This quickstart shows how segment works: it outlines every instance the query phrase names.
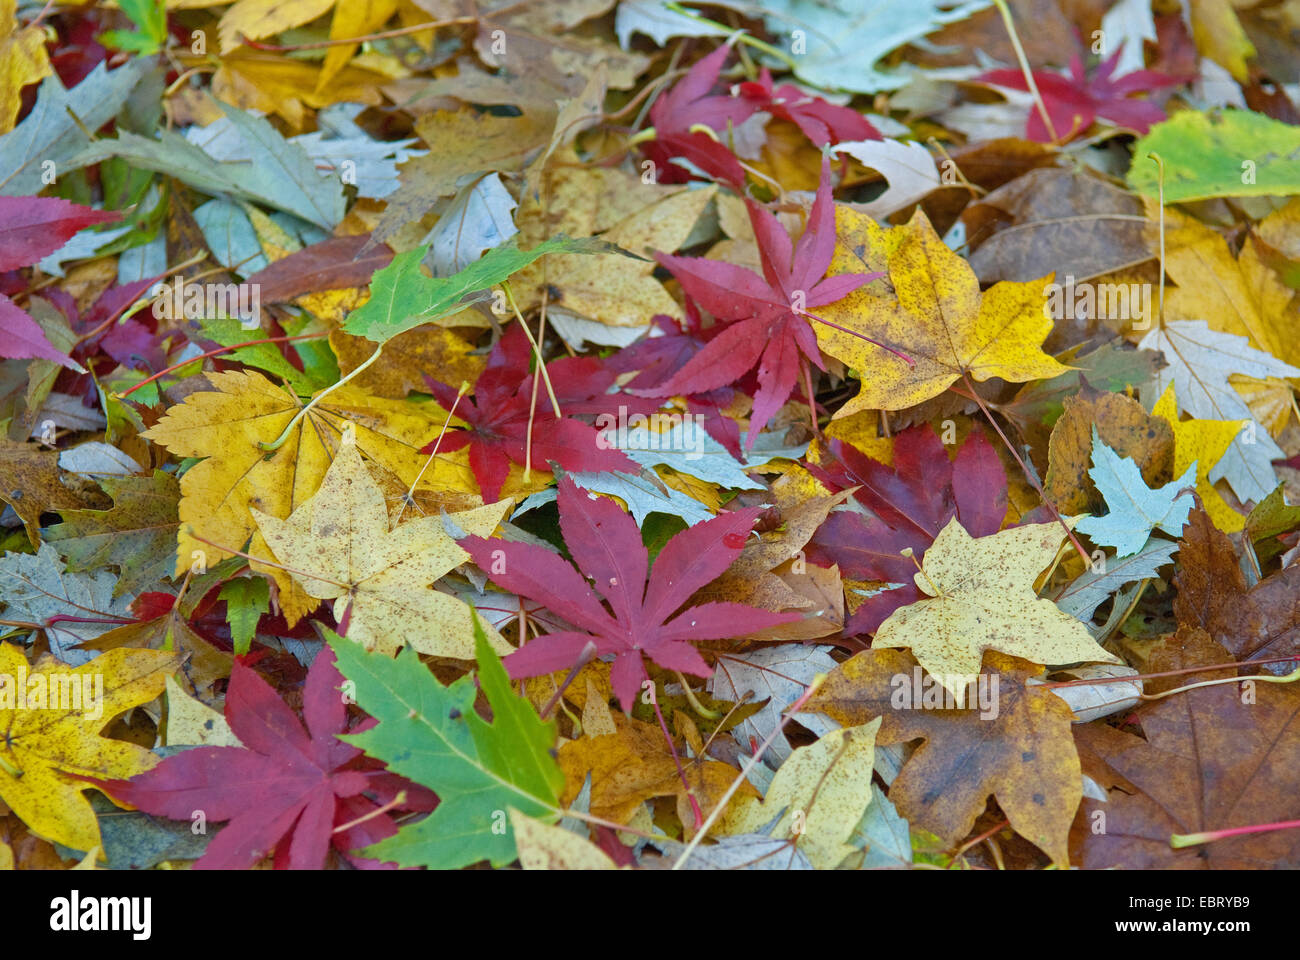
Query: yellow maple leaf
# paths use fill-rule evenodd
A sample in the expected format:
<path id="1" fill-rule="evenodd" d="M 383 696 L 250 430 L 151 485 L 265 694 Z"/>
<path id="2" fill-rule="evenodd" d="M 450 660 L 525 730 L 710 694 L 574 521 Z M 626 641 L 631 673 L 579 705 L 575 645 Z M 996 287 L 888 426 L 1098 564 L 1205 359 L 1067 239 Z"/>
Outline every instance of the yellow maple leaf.
<path id="1" fill-rule="evenodd" d="M 432 583 L 471 558 L 446 532 L 441 517 L 423 517 L 402 522 L 391 528 L 383 494 L 358 454 L 354 431 L 348 431 L 316 494 L 283 521 L 253 508 L 253 517 L 276 559 L 287 567 L 310 598 L 334 601 L 333 614 L 339 623 L 350 613 L 347 636 L 369 649 L 393 655 L 399 647 L 410 646 L 423 654 L 474 660 L 474 635 L 470 607 L 458 599 L 430 588 Z M 450 515 L 448 520 L 470 534 L 486 537 L 494 531 L 510 505 L 509 500 Z M 497 652 L 508 653 L 513 650 L 489 624 L 483 627 Z"/>
<path id="2" fill-rule="evenodd" d="M 1164 418 L 1174 430 L 1174 475 L 1179 476 L 1196 462 L 1196 490 L 1208 515 L 1218 528 L 1227 533 L 1239 531 L 1244 527 L 1245 518 L 1230 506 L 1218 492 L 1208 478 L 1209 473 L 1242 430 L 1247 421 L 1241 420 L 1228 421 L 1191 419 L 1184 421 L 1179 419 L 1174 382 L 1170 383 L 1152 410 L 1152 415 Z"/>
<path id="3" fill-rule="evenodd" d="M 125 779 L 151 769 L 160 759 L 141 745 L 100 737 L 100 733 L 117 714 L 151 701 L 162 693 L 167 676 L 178 666 L 181 658 L 174 653 L 137 649 L 115 649 L 74 669 L 47 656 L 31 668 L 19 647 L 0 642 L 0 786 L 0 797 L 37 835 L 82 852 L 101 845 L 98 820 L 83 792 L 90 785 L 69 775 L 73 774 L 101 779 Z"/>
<path id="4" fill-rule="evenodd" d="M 1189 215 L 1168 208 L 1165 213 L 1165 272 L 1178 285 L 1165 291 L 1164 314 L 1165 321 L 1202 320 L 1213 330 L 1248 337 L 1251 345 L 1287 363 L 1300 363 L 1300 346 L 1293 334 L 1295 315 L 1292 302 L 1296 293 L 1262 261 L 1256 238 L 1248 235 L 1236 259 L 1222 235 Z M 1149 250 L 1159 251 L 1158 200 L 1146 200 L 1146 215 L 1151 220 L 1143 234 Z"/>
<path id="5" fill-rule="evenodd" d="M 39 25 L 18 29 L 15 0 L 0 0 L 0 135 L 12 130 L 20 108 L 23 88 L 44 78 L 52 73 L 45 45 L 47 36 Z"/>
<path id="6" fill-rule="evenodd" d="M 978 280 L 967 262 L 943 243 L 922 211 L 918 211 L 900 233 L 896 248 L 888 254 L 888 272 L 897 296 L 889 297 L 866 292 L 867 286 L 834 303 L 818 308 L 818 316 L 860 336 L 815 322 L 820 348 L 861 373 L 861 390 L 838 411 L 837 419 L 865 409 L 897 410 L 913 406 L 938 395 L 965 375 L 981 381 L 996 377 L 1015 382 L 1054 377 L 1070 369 L 1042 351 L 1041 345 L 1054 324 L 1045 309 L 1045 286 L 1052 277 L 1021 283 L 1003 281 L 981 295 Z M 912 364 L 861 337 L 865 337 L 911 358 Z M 856 259 L 852 249 L 836 252 L 839 261 Z"/>
<path id="7" fill-rule="evenodd" d="M 334 41 L 367 35 L 377 30 L 397 11 L 398 0 L 346 0 L 335 7 L 330 29 L 330 40 Z M 315 91 L 320 92 L 350 61 L 359 44 L 343 44 L 328 48 Z"/>
<path id="8" fill-rule="evenodd" d="M 244 38 L 259 40 L 310 22 L 325 14 L 334 6 L 335 0 L 238 0 L 220 18 L 219 29 L 223 53 L 228 53 L 242 44 Z"/>
<path id="9" fill-rule="evenodd" d="M 1034 580 L 1053 561 L 1066 535 L 1060 523 L 1024 524 L 981 538 L 971 537 L 954 516 L 926 551 L 921 569 L 913 578 L 925 597 L 892 613 L 876 633 L 873 647 L 909 648 L 925 670 L 956 696 L 964 692 L 970 679 L 980 672 L 983 652 L 992 649 L 1040 664 L 1058 665 L 1086 661 L 1122 662 L 1097 644 L 1083 623 L 1034 593 Z"/>
<path id="10" fill-rule="evenodd" d="M 348 423 L 356 425 L 358 447 L 387 474 L 397 497 L 416 482 L 428 458 L 418 451 L 437 436 L 446 419 L 441 410 L 426 410 L 407 402 L 372 397 L 348 385 L 336 390 L 297 424 L 279 449 L 270 454 L 258 444 L 274 441 L 302 406 L 297 398 L 254 371 L 236 371 L 205 374 L 215 390 L 197 391 L 170 409 L 145 435 L 178 456 L 207 458 L 189 468 L 181 478 L 177 574 L 183 574 L 198 559 L 210 565 L 240 549 L 253 537 L 251 553 L 266 554 L 250 509 L 284 517 L 317 491 Z M 476 489 L 468 466 L 453 455 L 438 454 L 423 475 L 420 488 L 446 495 L 448 506 L 470 506 L 482 501 L 467 492 Z M 267 569 L 281 588 L 280 604 L 291 624 L 316 606 L 282 570 Z"/>

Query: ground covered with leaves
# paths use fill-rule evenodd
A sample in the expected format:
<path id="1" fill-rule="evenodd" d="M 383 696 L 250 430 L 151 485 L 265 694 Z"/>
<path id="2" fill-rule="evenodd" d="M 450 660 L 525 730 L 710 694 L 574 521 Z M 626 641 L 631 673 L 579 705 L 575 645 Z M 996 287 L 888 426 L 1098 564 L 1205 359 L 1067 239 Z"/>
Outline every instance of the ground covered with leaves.
<path id="1" fill-rule="evenodd" d="M 1300 868 L 1300 436 L 1300 7 L 1273 0 L 763 0 L 757 3 L 608 0 L 120 0 L 113 6 L 0 2 L 0 869 L 254 868 L 833 869 Z"/>

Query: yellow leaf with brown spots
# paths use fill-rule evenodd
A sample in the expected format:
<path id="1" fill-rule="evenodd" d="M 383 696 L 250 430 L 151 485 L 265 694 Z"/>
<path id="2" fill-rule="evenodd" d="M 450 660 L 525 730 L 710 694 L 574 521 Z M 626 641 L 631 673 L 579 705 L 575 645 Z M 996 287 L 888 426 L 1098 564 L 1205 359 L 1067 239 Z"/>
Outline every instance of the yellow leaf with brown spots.
<path id="1" fill-rule="evenodd" d="M 613 712 L 616 733 L 570 741 L 560 746 L 558 760 L 567 780 L 561 803 L 567 808 L 574 800 L 591 774 L 591 815 L 627 824 L 646 800 L 663 796 L 676 797 L 679 817 L 689 831 L 695 822 L 686 791 L 660 728 Z M 717 760 L 680 757 L 686 778 L 706 819 L 739 774 L 739 770 Z M 746 780 L 736 792 L 735 799 L 759 794 Z"/>
<path id="2" fill-rule="evenodd" d="M 421 517 L 391 525 L 383 494 L 358 454 L 353 431 L 348 431 L 318 490 L 284 521 L 253 508 L 252 514 L 275 559 L 286 567 L 310 598 L 333 601 L 333 615 L 349 639 L 390 656 L 406 645 L 424 654 L 466 660 L 474 660 L 474 630 L 470 606 L 455 597 L 433 589 L 430 585 L 471 558 L 446 532 L 442 517 Z M 473 536 L 488 537 L 500 523 L 511 502 L 504 501 L 448 516 L 448 521 Z M 482 627 L 496 652 L 504 654 L 513 650 L 490 624 Z"/>
<path id="3" fill-rule="evenodd" d="M 182 575 L 197 558 L 210 565 L 253 542 L 249 552 L 262 556 L 267 552 L 250 511 L 254 508 L 284 518 L 316 492 L 349 423 L 356 428 L 356 445 L 376 466 L 384 486 L 396 502 L 414 482 L 429 458 L 418 451 L 437 436 L 445 418 L 440 409 L 427 410 L 409 403 L 372 397 L 348 385 L 335 390 L 298 423 L 278 450 L 267 453 L 258 443 L 274 441 L 301 407 L 297 398 L 254 371 L 205 374 L 213 389 L 193 392 L 143 435 L 180 457 L 204 457 L 182 475 L 177 570 Z M 454 509 L 482 502 L 464 491 L 474 490 L 472 475 L 464 461 L 439 453 L 423 475 L 420 486 Z M 265 568 L 280 587 L 280 604 L 291 624 L 316 606 L 281 569 Z"/>
<path id="4" fill-rule="evenodd" d="M 1044 483 L 1046 497 L 1064 514 L 1095 513 L 1102 505 L 1102 499 L 1089 473 L 1092 451 L 1092 427 L 1096 427 L 1099 436 L 1118 456 L 1132 458 L 1137 465 L 1147 486 L 1157 488 L 1170 480 L 1174 445 L 1173 433 L 1165 419 L 1147 413 L 1137 401 L 1123 394 L 1096 390 L 1084 381 L 1078 393 L 1063 400 L 1064 412 L 1053 429 L 1049 442 L 1049 464 Z"/>
<path id="5" fill-rule="evenodd" d="M 180 657 L 172 653 L 134 649 L 113 650 L 74 669 L 47 656 L 31 667 L 18 646 L 0 642 L 0 798 L 36 835 L 79 851 L 102 845 L 96 815 L 82 792 L 90 786 L 71 775 L 108 779 L 125 779 L 153 768 L 159 758 L 143 747 L 99 735 L 115 716 L 155 699 L 162 693 L 167 676 L 179 665 Z"/>
<path id="6" fill-rule="evenodd" d="M 1034 581 L 1052 562 L 1066 537 L 1065 529 L 1057 522 L 1021 525 L 982 538 L 972 538 L 955 517 L 943 528 L 925 554 L 921 570 L 913 578 L 924 597 L 893 612 L 876 633 L 873 647 L 910 648 L 922 666 L 954 694 L 979 672 L 984 651 L 995 650 L 1039 664 L 1064 665 L 1087 661 L 1121 662 L 1097 644 L 1083 623 L 1035 594 Z"/>

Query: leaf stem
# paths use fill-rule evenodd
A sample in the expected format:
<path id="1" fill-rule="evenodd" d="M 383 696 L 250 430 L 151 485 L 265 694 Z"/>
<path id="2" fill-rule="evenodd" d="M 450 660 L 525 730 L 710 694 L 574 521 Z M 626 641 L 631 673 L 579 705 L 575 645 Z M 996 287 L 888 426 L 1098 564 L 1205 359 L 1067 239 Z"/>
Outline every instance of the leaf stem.
<path id="1" fill-rule="evenodd" d="M 1272 823 L 1232 828 L 1189 834 L 1174 834 L 1170 836 L 1170 847 L 1177 849 L 1212 842 L 1237 836 L 1253 834 L 1278 830 L 1300 828 L 1300 820 L 1291 820 Z"/>
<path id="2" fill-rule="evenodd" d="M 452 408 L 448 410 L 444 423 L 429 455 L 410 487 L 392 523 L 394 528 L 400 520 L 408 503 L 413 503 L 414 492 L 427 469 L 431 464 L 436 456 L 441 442 L 444 437 L 451 419 L 459 402 L 469 390 L 469 381 L 462 381 Z"/>
<path id="3" fill-rule="evenodd" d="M 1057 142 L 1059 138 L 1037 85 L 1016 29 L 1009 6 L 1005 0 L 992 0 L 1000 13 L 1009 36 L 1019 64 L 1040 115 L 1053 142 Z"/>
<path id="4" fill-rule="evenodd" d="M 241 43 L 259 51 L 280 53 L 365 43 L 377 40 L 396 38 L 442 27 L 477 23 L 480 18 L 476 16 L 464 16 L 448 19 L 426 22 L 381 32 L 358 36 L 297 44 L 283 45 L 265 44 L 251 39 L 241 33 L 240 38 Z"/>
<path id="5" fill-rule="evenodd" d="M 720 816 L 734 794 L 773 743 L 793 714 L 799 712 L 826 679 L 826 674 L 817 674 L 805 691 L 786 711 L 780 722 L 773 729 L 750 758 L 746 762 L 738 776 L 719 800 L 704 823 L 695 833 L 671 869 L 676 870 L 682 869 L 684 864 Z"/>
<path id="6" fill-rule="evenodd" d="M 206 359 L 244 347 L 270 343 L 289 342 L 308 339 L 319 339 L 329 335 L 326 333 L 312 333 L 293 336 L 282 336 L 250 341 L 214 349 L 172 365 L 154 374 L 120 393 L 111 394 L 116 399 L 123 399 L 143 387 L 194 362 Z"/>
<path id="7" fill-rule="evenodd" d="M 380 356 L 388 340 L 378 344 L 373 354 L 350 372 L 328 387 L 318 393 L 304 406 L 294 416 L 275 440 L 270 442 L 259 442 L 258 446 L 265 451 L 273 451 L 279 449 L 287 440 L 292 431 L 305 416 L 314 407 L 325 397 L 357 376 L 372 365 Z"/>
<path id="8" fill-rule="evenodd" d="M 702 16 L 683 7 L 674 0 L 664 3 L 665 8 L 696 22 L 725 31 L 738 38 L 739 42 L 743 43 L 763 52 L 785 63 L 791 71 L 797 70 L 797 63 L 791 55 L 768 43 L 743 32 Z"/>

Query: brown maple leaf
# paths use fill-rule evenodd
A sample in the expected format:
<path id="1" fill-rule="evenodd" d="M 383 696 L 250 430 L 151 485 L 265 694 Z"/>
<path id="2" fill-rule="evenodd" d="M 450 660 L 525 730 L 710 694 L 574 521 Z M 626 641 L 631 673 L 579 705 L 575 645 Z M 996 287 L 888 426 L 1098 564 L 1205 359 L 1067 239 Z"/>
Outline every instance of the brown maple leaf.
<path id="1" fill-rule="evenodd" d="M 1300 868 L 1300 830 L 1280 830 L 1242 835 L 1181 849 L 1171 848 L 1170 836 L 1264 824 L 1296 818 L 1300 786 L 1300 688 L 1255 680 L 1248 686 L 1228 684 L 1197 688 L 1155 702 L 1137 713 L 1145 739 L 1100 723 L 1078 725 L 1075 732 L 1085 770 L 1107 790 L 1107 802 L 1085 799 L 1071 837 L 1076 859 L 1085 868 L 1193 869 Z M 1203 630 L 1185 626 L 1152 658 L 1152 672 L 1232 662 L 1232 655 Z M 1187 683 L 1234 676 L 1233 669 L 1193 674 Z"/>

